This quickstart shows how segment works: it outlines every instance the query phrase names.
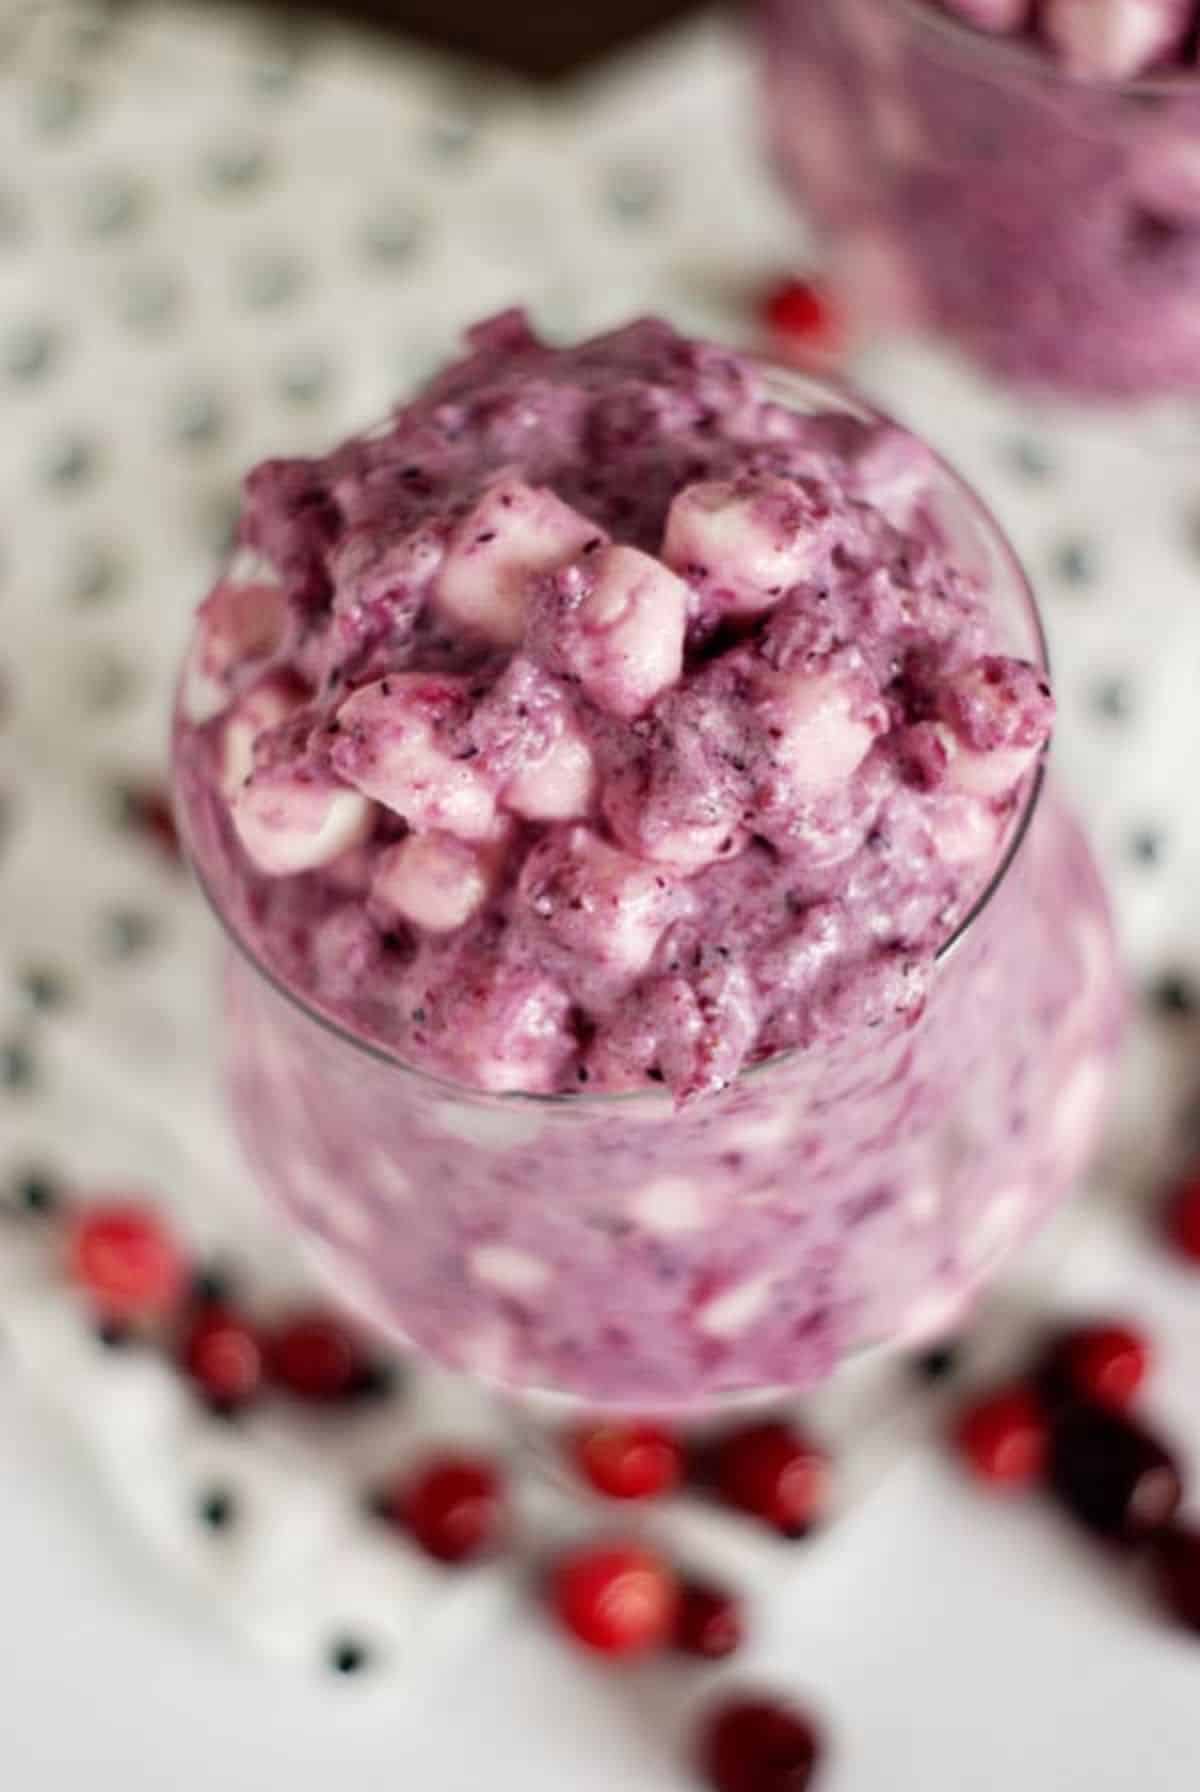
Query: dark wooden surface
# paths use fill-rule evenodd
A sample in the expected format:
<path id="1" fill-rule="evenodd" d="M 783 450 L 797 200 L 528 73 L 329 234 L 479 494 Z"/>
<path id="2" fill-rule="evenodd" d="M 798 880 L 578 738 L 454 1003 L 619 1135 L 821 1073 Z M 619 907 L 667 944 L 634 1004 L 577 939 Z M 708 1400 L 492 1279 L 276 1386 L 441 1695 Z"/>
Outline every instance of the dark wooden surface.
<path id="1" fill-rule="evenodd" d="M 503 63 L 522 72 L 545 78 L 573 70 L 646 32 L 699 9 L 697 0 L 542 0 L 516 0 L 516 5 L 488 4 L 486 0 L 353 0 L 349 3 L 328 6 L 327 10 L 342 18 L 364 20 L 394 32 Z M 290 10 L 286 0 L 276 0 L 277 10 Z"/>

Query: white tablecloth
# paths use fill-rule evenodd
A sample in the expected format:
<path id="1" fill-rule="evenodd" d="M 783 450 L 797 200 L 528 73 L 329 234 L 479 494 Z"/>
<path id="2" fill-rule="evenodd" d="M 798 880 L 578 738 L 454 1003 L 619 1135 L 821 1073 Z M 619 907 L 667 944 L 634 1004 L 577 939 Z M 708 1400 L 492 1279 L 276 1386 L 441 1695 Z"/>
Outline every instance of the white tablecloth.
<path id="1" fill-rule="evenodd" d="M 90 1187 L 138 1185 L 163 1198 L 201 1250 L 234 1250 L 266 1288 L 298 1276 L 245 1186 L 213 1096 L 210 997 L 215 945 L 197 897 L 122 816 L 121 791 L 161 776 L 167 691 L 188 616 L 224 538 L 239 470 L 264 452 L 314 447 L 372 416 L 441 357 L 469 318 L 522 299 L 549 331 L 573 335 L 648 308 L 734 340 L 749 334 L 751 295 L 804 251 L 801 233 L 759 163 L 750 59 L 727 25 L 707 21 L 554 96 L 325 29 L 284 38 L 221 12 L 11 4 L 0 24 L 0 654 L 6 728 L 0 739 L 0 1178 L 43 1164 Z M 0 1370 L 0 1555 L 11 1614 L 0 1771 L 23 1792 L 58 1792 L 80 1776 L 172 1788 L 413 1784 L 432 1788 L 674 1786 L 676 1723 L 709 1679 L 665 1674 L 618 1681 L 580 1669 L 530 1620 L 516 1578 L 501 1568 L 460 1586 L 372 1536 L 346 1500 L 381 1455 L 448 1429 L 513 1441 L 486 1403 L 428 1376 L 395 1416 L 317 1436 L 267 1422 L 230 1435 L 201 1422 L 159 1365 L 100 1353 L 30 1230 L 8 1226 L 0 1243 L 0 1309 L 27 1377 Z M 1060 769 L 1086 808 L 1109 876 L 1139 991 L 1165 987 L 1140 1008 L 1120 1126 L 1072 1256 L 1031 1272 L 1061 1302 L 1132 1306 L 1162 1331 L 1166 1358 L 1153 1400 L 1186 1443 L 1200 1445 L 1200 1289 L 1162 1261 L 1138 1210 L 1157 1179 L 1200 1137 L 1200 1032 L 1185 1008 L 1200 983 L 1200 936 L 1190 899 L 1200 873 L 1200 816 L 1192 799 L 1200 641 L 1200 421 L 1181 407 L 1129 419 L 1067 415 L 1003 397 L 927 350 L 865 354 L 859 378 L 973 476 L 1011 531 L 1044 597 L 1061 703 Z M 750 1668 L 815 1695 L 836 1734 L 833 1792 L 1128 1788 L 1183 1792 L 1194 1784 L 1194 1649 L 1151 1621 L 1118 1582 L 1038 1511 L 987 1512 L 925 1451 L 798 1562 L 694 1511 L 665 1519 L 672 1536 L 761 1590 L 761 1635 Z M 232 1477 L 261 1514 L 222 1555 L 194 1524 L 194 1495 Z M 283 1681 L 162 1595 L 184 1587 L 298 1671 Z M 346 1687 L 318 1677 L 329 1642 L 349 1629 L 368 1633 L 386 1669 Z M 887 1427 L 865 1424 L 852 1396 L 827 1421 L 886 1441 L 850 1450 L 859 1480 L 896 1456 Z M 522 1488 L 536 1529 L 583 1522 L 532 1480 Z M 140 1586 L 130 1536 L 152 1544 L 177 1572 Z M 102 1472 L 81 1477 L 65 1436 Z"/>

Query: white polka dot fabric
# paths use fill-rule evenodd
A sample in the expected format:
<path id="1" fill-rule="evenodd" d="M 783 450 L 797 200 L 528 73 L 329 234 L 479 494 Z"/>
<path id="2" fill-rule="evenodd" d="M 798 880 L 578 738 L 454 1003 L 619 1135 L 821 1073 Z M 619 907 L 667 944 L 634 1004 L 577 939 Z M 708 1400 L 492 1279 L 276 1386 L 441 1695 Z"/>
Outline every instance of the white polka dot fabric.
<path id="1" fill-rule="evenodd" d="M 372 418 L 447 352 L 468 319 L 522 299 L 549 333 L 576 334 L 648 308 L 734 340 L 750 335 L 752 293 L 803 253 L 803 236 L 759 160 L 750 57 L 728 27 L 707 22 L 554 96 L 321 27 L 288 34 L 212 9 L 14 3 L 0 21 L 0 886 L 5 924 L 0 949 L 0 1325 L 32 1384 L 79 1433 L 109 1494 L 161 1559 L 260 1646 L 301 1662 L 437 1663 L 461 1636 L 502 1615 L 553 1538 L 597 1519 L 550 1474 L 545 1427 L 414 1366 L 389 1400 L 344 1419 L 305 1420 L 269 1409 L 232 1428 L 206 1416 L 160 1357 L 104 1348 L 57 1272 L 51 1224 L 26 1211 L 43 1177 L 91 1191 L 142 1189 L 175 1214 L 200 1257 L 230 1259 L 266 1304 L 305 1278 L 253 1195 L 223 1129 L 214 1069 L 215 933 L 197 897 L 136 817 L 139 793 L 161 780 L 170 685 L 190 613 L 227 539 L 239 472 L 263 453 L 311 449 Z M 1062 707 L 1060 766 L 1087 810 L 1110 877 L 1143 1004 L 1127 1083 L 1133 1124 L 1108 1163 L 1113 1199 L 1071 1216 L 1065 1231 L 1085 1236 L 1067 1266 L 1047 1243 L 1024 1284 L 1064 1295 L 1120 1283 L 1126 1202 L 1200 1132 L 1200 1072 L 1192 990 L 1200 988 L 1200 938 L 1190 898 L 1200 876 L 1200 813 L 1191 797 L 1200 650 L 1200 419 L 1180 407 L 1133 419 L 1062 414 L 1003 397 L 926 350 L 865 354 L 859 377 L 973 477 L 1010 528 L 1045 601 Z M 364 1490 L 433 1437 L 481 1440 L 513 1465 L 523 1520 L 515 1567 L 449 1577 L 363 1515 Z M 907 1366 L 862 1363 L 812 1409 L 842 1458 L 844 1498 L 868 1485 L 932 1411 Z M 687 1558 L 766 1585 L 803 1557 L 693 1503 L 676 1502 L 652 1521 Z M 654 1197 L 663 1229 L 687 1223 L 676 1189 Z M 985 1357 L 1011 1324 L 1000 1306 L 974 1348 Z"/>

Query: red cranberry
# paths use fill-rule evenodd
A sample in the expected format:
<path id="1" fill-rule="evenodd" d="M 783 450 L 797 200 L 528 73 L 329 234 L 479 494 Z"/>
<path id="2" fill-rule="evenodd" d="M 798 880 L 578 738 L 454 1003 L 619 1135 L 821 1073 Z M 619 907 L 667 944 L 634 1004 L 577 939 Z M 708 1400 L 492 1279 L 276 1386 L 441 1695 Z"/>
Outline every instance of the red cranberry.
<path id="1" fill-rule="evenodd" d="M 264 1375 L 263 1349 L 258 1334 L 244 1316 L 227 1306 L 212 1304 L 199 1307 L 189 1321 L 180 1350 L 180 1360 L 187 1374 L 208 1400 L 221 1407 L 240 1407 L 253 1399 L 261 1387 Z"/>
<path id="2" fill-rule="evenodd" d="M 674 1647 L 683 1653 L 708 1660 L 721 1660 L 731 1655 L 740 1647 L 744 1637 L 744 1617 L 740 1603 L 733 1594 L 722 1588 L 697 1582 L 683 1584 L 676 1614 L 673 1638 Z"/>
<path id="3" fill-rule="evenodd" d="M 1151 1547 L 1151 1560 L 1161 1599 L 1179 1623 L 1200 1635 L 1200 1528 L 1181 1526 L 1169 1528 L 1153 1540 Z"/>
<path id="4" fill-rule="evenodd" d="M 186 1280 L 186 1265 L 182 1252 L 159 1217 L 149 1208 L 132 1203 L 113 1203 L 84 1210 L 70 1222 L 67 1233 L 67 1267 L 70 1278 L 83 1289 L 106 1318 L 128 1321 L 161 1317 L 180 1297 Z"/>
<path id="5" fill-rule="evenodd" d="M 707 1717 L 702 1728 L 699 1752 L 701 1770 L 714 1792 L 804 1792 L 811 1784 L 822 1753 L 821 1739 L 813 1722 L 801 1711 L 768 1699 L 740 1698 L 721 1705 Z"/>
<path id="6" fill-rule="evenodd" d="M 744 1428 L 726 1437 L 718 1446 L 715 1462 L 716 1487 L 723 1501 L 792 1537 L 804 1536 L 823 1515 L 828 1503 L 831 1474 L 829 1459 L 822 1450 L 783 1422 L 768 1422 Z"/>
<path id="7" fill-rule="evenodd" d="M 1177 1253 L 1192 1264 L 1200 1265 L 1200 1172 L 1194 1172 L 1178 1186 L 1168 1204 L 1166 1215 L 1167 1234 Z"/>
<path id="8" fill-rule="evenodd" d="M 492 1464 L 474 1457 L 443 1455 L 424 1463 L 415 1476 L 404 1483 L 391 1503 L 391 1510 L 428 1554 L 446 1564 L 461 1564 L 477 1558 L 496 1547 L 506 1525 L 506 1501 L 502 1476 Z"/>
<path id="9" fill-rule="evenodd" d="M 1151 1349 L 1144 1335 L 1125 1325 L 1115 1323 L 1084 1325 L 1072 1328 L 1053 1341 L 1038 1381 L 1043 1394 L 1052 1404 L 1067 1399 L 1081 1399 L 1120 1410 L 1129 1405 L 1145 1380 L 1151 1365 Z"/>
<path id="10" fill-rule="evenodd" d="M 672 1636 L 679 1596 L 676 1577 L 664 1561 L 639 1545 L 609 1545 L 584 1548 L 560 1560 L 553 1573 L 552 1602 L 562 1624 L 581 1645 L 594 1652 L 619 1659 L 643 1655 L 664 1645 Z"/>
<path id="11" fill-rule="evenodd" d="M 840 353 L 845 345 L 845 325 L 827 290 L 822 285 L 796 277 L 779 281 L 769 289 L 762 300 L 761 314 L 768 331 L 789 351 L 828 357 Z"/>
<path id="12" fill-rule="evenodd" d="M 1027 1487 L 1040 1476 L 1045 1465 L 1049 1434 L 1048 1421 L 1034 1392 L 1019 1385 L 999 1389 L 975 1401 L 960 1414 L 953 1428 L 953 1440 L 966 1466 L 980 1480 L 998 1488 L 1015 1489 Z"/>
<path id="13" fill-rule="evenodd" d="M 1157 1438 L 1126 1416 L 1100 1406 L 1080 1405 L 1064 1410 L 1052 1428 L 1049 1461 L 1049 1482 L 1064 1507 L 1077 1521 L 1096 1534 L 1118 1542 L 1139 1542 L 1159 1531 L 1173 1519 L 1182 1498 L 1181 1474 L 1169 1451 Z"/>
<path id="14" fill-rule="evenodd" d="M 652 1425 L 618 1421 L 596 1425 L 579 1433 L 574 1442 L 574 1455 L 580 1474 L 595 1490 L 613 1499 L 642 1500 L 662 1495 L 677 1487 L 682 1475 L 683 1455 L 680 1445 L 666 1430 Z"/>
<path id="15" fill-rule="evenodd" d="M 331 1313 L 316 1308 L 293 1312 L 277 1327 L 270 1343 L 269 1364 L 272 1377 L 281 1387 L 301 1400 L 319 1404 L 340 1402 L 358 1392 L 367 1367 L 359 1342 L 343 1321 Z"/>

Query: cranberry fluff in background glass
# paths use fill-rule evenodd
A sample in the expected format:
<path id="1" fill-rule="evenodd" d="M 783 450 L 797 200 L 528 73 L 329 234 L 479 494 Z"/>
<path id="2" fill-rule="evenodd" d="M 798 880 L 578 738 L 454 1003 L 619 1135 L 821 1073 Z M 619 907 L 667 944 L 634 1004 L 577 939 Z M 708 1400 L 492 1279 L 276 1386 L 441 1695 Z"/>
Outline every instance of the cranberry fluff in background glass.
<path id="1" fill-rule="evenodd" d="M 1193 0 L 1007 0 L 759 0 L 770 138 L 777 164 L 826 241 L 833 280 L 860 326 L 927 328 L 952 338 L 1001 378 L 1081 396 L 1128 398 L 1200 390 L 1200 4 Z"/>
<path id="2" fill-rule="evenodd" d="M 474 330 L 466 356 L 377 429 L 316 460 L 273 460 L 249 475 L 235 557 L 199 612 L 175 718 L 176 792 L 189 855 L 232 941 L 227 1000 L 232 1112 L 257 1178 L 325 1256 L 343 1294 L 396 1336 L 493 1383 L 618 1405 L 696 1408 L 742 1391 L 811 1385 L 861 1347 L 933 1337 L 959 1320 L 985 1276 L 1062 1198 L 1088 1155 L 1123 1011 L 1107 908 L 1084 842 L 1040 772 L 1052 716 L 1036 610 L 1012 554 L 978 501 L 924 445 L 831 384 L 770 372 L 648 320 L 566 350 L 544 347 L 512 313 Z"/>

